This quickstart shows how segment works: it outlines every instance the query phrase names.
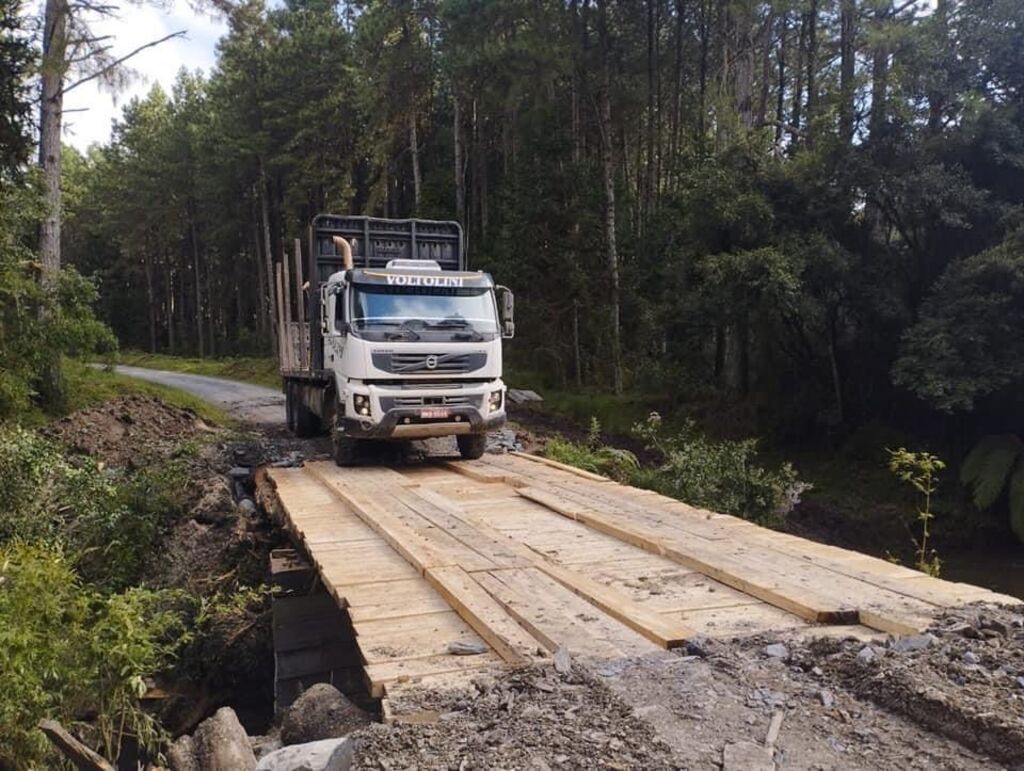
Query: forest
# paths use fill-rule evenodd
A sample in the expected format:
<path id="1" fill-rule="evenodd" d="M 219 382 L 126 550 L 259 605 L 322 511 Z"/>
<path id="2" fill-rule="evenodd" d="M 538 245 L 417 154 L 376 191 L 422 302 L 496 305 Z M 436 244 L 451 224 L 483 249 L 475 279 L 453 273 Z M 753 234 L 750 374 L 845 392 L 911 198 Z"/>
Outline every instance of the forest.
<path id="1" fill-rule="evenodd" d="M 459 220 L 464 225 L 472 267 L 489 271 L 519 294 L 519 333 L 508 354 L 521 380 L 585 394 L 644 394 L 667 410 L 697 405 L 722 434 L 761 435 L 785 447 L 836 447 L 863 426 L 882 425 L 909 433 L 958 464 L 974 447 L 975 502 L 1007 512 L 1024 534 L 1024 334 L 1024 8 L 1014 0 L 899 2 L 895 0 L 415 0 L 249 2 L 217 3 L 229 24 L 212 72 L 181 72 L 169 93 L 158 86 L 126 106 L 109 142 L 83 154 L 65 146 L 62 167 L 63 264 L 77 269 L 72 299 L 97 295 L 96 311 L 125 347 L 198 356 L 274 353 L 274 270 L 320 211 Z M 17 108 L 6 108 L 4 149 L 10 170 L 27 166 L 27 148 L 18 153 Z M 7 0 L 6 23 L 16 29 L 27 9 Z M 18 245 L 33 248 L 29 227 Z"/>
<path id="2" fill-rule="evenodd" d="M 227 415 L 174 389 L 146 390 L 137 382 L 87 365 L 117 359 L 172 368 L 175 362 L 238 379 L 275 381 L 276 273 L 319 212 L 459 220 L 471 264 L 517 292 L 517 336 L 506 345 L 506 381 L 543 392 L 546 403 L 536 420 L 549 456 L 702 506 L 817 539 L 905 561 L 912 540 L 920 570 L 946 570 L 925 541 L 934 516 L 942 553 L 979 544 L 985 584 L 1010 580 L 996 548 L 1024 539 L 1024 6 L 1007 0 L 198 0 L 193 9 L 228 21 L 211 71 L 188 71 L 126 104 L 107 141 L 82 152 L 62 142 L 63 96 L 94 79 L 115 90 L 131 73 L 95 25 L 127 5 L 119 0 L 0 0 L 0 478 L 0 768 L 56 767 L 56 751 L 39 729 L 40 718 L 58 719 L 109 760 L 127 748 L 152 758 L 226 699 L 270 705 L 269 594 L 260 588 L 274 536 L 242 521 L 223 475 L 252 444 Z M 157 717 L 141 700 L 155 681 L 194 686 L 193 707 Z M 1020 684 L 1005 645 L 997 654 L 1007 693 L 1015 701 Z M 109 448 L 79 453 L 102 425 L 115 426 Z M 953 682 L 944 652 L 940 682 Z"/>

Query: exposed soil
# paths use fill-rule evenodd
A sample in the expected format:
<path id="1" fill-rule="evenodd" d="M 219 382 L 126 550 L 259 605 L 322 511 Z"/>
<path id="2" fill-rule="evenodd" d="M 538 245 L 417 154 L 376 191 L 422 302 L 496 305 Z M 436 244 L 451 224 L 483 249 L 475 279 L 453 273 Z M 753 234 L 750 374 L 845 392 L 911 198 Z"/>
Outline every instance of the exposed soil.
<path id="1" fill-rule="evenodd" d="M 52 424 L 45 433 L 64 443 L 72 453 L 91 456 L 108 466 L 126 468 L 137 468 L 169 452 L 184 441 L 215 430 L 192 411 L 172 406 L 155 397 L 135 395 L 117 398 L 97 407 L 76 412 Z"/>
<path id="2" fill-rule="evenodd" d="M 467 687 L 442 691 L 411 691 L 402 696 L 406 704 L 437 711 L 440 715 L 438 722 L 427 724 L 374 725 L 355 734 L 358 745 L 354 769 L 537 769 L 570 768 L 667 769 L 673 767 L 669 747 L 656 739 L 652 726 L 633 714 L 631 708 L 585 668 L 576 667 L 562 676 L 549 666 L 536 666 L 511 672 L 498 679 L 490 675 L 479 675 Z"/>
<path id="3" fill-rule="evenodd" d="M 434 710 L 440 718 L 432 723 L 372 727 L 358 734 L 357 769 L 603 768 L 685 768 L 689 769 L 808 768 L 873 769 L 877 768 L 964 769 L 1024 768 L 1024 624 L 1016 609 L 974 606 L 945 614 L 927 636 L 898 640 L 749 638 L 729 641 L 695 640 L 687 649 L 575 668 L 565 677 L 547 665 L 474 680 L 474 685 L 453 690 L 410 689 L 402 693 L 401 710 Z M 772 718 L 780 722 L 777 738 L 770 740 Z"/>

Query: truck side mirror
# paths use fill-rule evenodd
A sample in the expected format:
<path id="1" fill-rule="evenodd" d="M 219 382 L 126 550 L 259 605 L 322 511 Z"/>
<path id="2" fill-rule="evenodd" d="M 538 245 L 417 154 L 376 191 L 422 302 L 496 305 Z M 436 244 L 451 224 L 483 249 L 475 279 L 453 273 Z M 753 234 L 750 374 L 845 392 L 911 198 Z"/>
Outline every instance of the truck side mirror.
<path id="1" fill-rule="evenodd" d="M 503 286 L 497 286 L 496 289 L 498 295 L 499 313 L 502 329 L 502 338 L 513 338 L 515 333 L 514 310 L 514 296 L 511 290 Z"/>

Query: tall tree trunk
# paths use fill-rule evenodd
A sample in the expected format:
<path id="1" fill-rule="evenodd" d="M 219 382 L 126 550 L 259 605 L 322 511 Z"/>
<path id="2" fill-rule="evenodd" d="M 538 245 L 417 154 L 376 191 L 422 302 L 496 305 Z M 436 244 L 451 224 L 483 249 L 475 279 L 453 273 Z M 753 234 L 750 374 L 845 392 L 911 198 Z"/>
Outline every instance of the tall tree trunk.
<path id="1" fill-rule="evenodd" d="M 777 73 L 775 121 L 775 145 L 777 154 L 781 154 L 785 122 L 785 106 L 787 61 L 786 57 L 789 34 L 789 25 L 788 14 L 783 14 L 780 20 L 780 39 L 777 54 Z"/>
<path id="2" fill-rule="evenodd" d="M 855 129 L 855 68 L 857 11 L 856 0 L 842 0 L 840 22 L 841 26 L 840 39 L 840 94 L 839 117 L 839 136 L 842 143 L 848 146 L 852 143 Z"/>
<path id="3" fill-rule="evenodd" d="M 173 269 L 167 270 L 167 277 L 165 289 L 166 303 L 165 315 L 168 349 L 169 355 L 174 355 L 176 351 L 175 318 L 175 297 L 174 293 L 175 285 L 175 274 Z"/>
<path id="4" fill-rule="evenodd" d="M 806 78 L 807 86 L 807 117 L 806 142 L 809 147 L 813 147 L 818 94 L 817 89 L 817 70 L 818 48 L 817 30 L 818 22 L 818 0 L 810 0 L 807 18 L 807 74 Z"/>
<path id="5" fill-rule="evenodd" d="M 151 255 L 147 252 L 143 260 L 144 271 L 146 283 L 146 290 L 148 310 L 149 342 L 149 352 L 153 354 L 157 353 L 158 348 L 157 335 L 157 329 L 158 321 L 157 316 L 158 306 L 154 282 L 154 278 L 153 261 Z"/>
<path id="6" fill-rule="evenodd" d="M 791 116 L 790 121 L 790 141 L 794 146 L 798 144 L 801 138 L 801 130 L 804 78 L 806 55 L 807 16 L 802 14 L 797 44 L 796 59 L 793 69 L 795 76 L 795 80 L 793 88 Z"/>
<path id="7" fill-rule="evenodd" d="M 465 159 L 465 153 L 460 103 L 458 96 L 453 98 L 453 108 L 454 166 L 456 218 L 468 229 L 468 224 L 465 220 L 466 214 Z"/>
<path id="8" fill-rule="evenodd" d="M 262 257 L 262 251 L 259 219 L 254 206 L 252 214 L 254 258 L 256 263 L 257 283 L 257 296 L 255 320 L 256 324 L 256 331 L 260 337 L 266 339 L 268 316 L 266 312 L 267 285 L 266 264 Z"/>
<path id="9" fill-rule="evenodd" d="M 269 328 L 275 357 L 279 355 L 278 345 L 279 335 L 276 312 L 276 295 L 274 287 L 274 281 L 273 258 L 266 175 L 262 159 L 260 159 L 259 167 L 260 171 L 259 191 L 262 219 L 264 262 L 267 279 L 267 306 L 266 311 L 269 322 Z"/>
<path id="10" fill-rule="evenodd" d="M 735 50 L 735 66 L 733 70 L 735 107 L 742 125 L 748 132 L 754 125 L 753 83 L 754 79 L 755 58 L 753 40 L 753 19 L 749 11 L 742 11 L 733 21 L 736 39 Z"/>
<path id="11" fill-rule="evenodd" d="M 610 45 L 606 4 L 608 0 L 597 0 L 599 19 L 599 33 L 601 44 L 601 85 L 599 99 L 599 122 L 601 137 L 601 159 L 605 205 L 605 223 L 606 257 L 611 287 L 611 318 L 613 387 L 616 394 L 623 393 L 623 381 L 620 315 L 620 281 L 616 237 L 616 209 L 614 176 L 613 133 L 610 90 L 611 84 Z"/>
<path id="12" fill-rule="evenodd" d="M 200 261 L 194 202 L 190 197 L 187 206 L 195 285 L 195 316 L 197 351 L 199 359 L 204 357 L 204 336 L 202 290 L 202 277 Z"/>
<path id="13" fill-rule="evenodd" d="M 39 162 L 42 170 L 45 211 L 40 228 L 39 243 L 41 269 L 40 282 L 45 294 L 51 298 L 56 290 L 61 264 L 61 226 L 62 222 L 61 179 L 61 145 L 64 77 L 67 65 L 68 30 L 70 10 L 66 0 L 46 0 L 44 15 L 43 50 L 41 73 Z M 66 401 L 66 392 L 59 351 L 48 352 L 48 358 L 40 373 L 40 391 L 44 404 L 52 410 L 59 410 Z"/>
<path id="14" fill-rule="evenodd" d="M 883 132 L 888 119 L 887 107 L 888 103 L 889 63 L 890 53 L 885 29 L 891 13 L 892 5 L 891 0 L 887 0 L 879 6 L 874 19 L 877 40 L 872 55 L 872 99 L 869 123 L 869 133 L 872 140 L 878 139 Z"/>
<path id="15" fill-rule="evenodd" d="M 412 163 L 413 183 L 413 196 L 414 200 L 413 211 L 413 216 L 419 216 L 421 201 L 421 177 L 420 160 L 416 114 L 412 113 L 409 119 L 409 143 Z"/>

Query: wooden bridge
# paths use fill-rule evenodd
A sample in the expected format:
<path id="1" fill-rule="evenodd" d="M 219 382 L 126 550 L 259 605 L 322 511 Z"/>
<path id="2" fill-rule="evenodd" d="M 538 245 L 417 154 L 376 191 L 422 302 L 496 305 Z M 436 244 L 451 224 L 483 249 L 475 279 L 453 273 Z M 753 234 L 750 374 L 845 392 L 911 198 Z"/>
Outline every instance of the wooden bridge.
<path id="1" fill-rule="evenodd" d="M 975 601 L 1017 602 L 1012 598 L 973 586 L 945 581 L 878 559 L 762 528 L 739 518 L 710 512 L 538 457 L 514 453 L 470 462 L 438 462 L 392 468 L 338 468 L 329 462 L 309 462 L 303 467 L 266 470 L 273 489 L 269 502 L 311 562 L 340 612 L 355 648 L 352 665 L 359 668 L 371 697 L 393 697 L 410 684 L 442 684 L 480 670 L 544 659 L 564 645 L 576 659 L 598 661 L 677 647 L 696 635 L 723 638 L 768 633 L 776 635 L 843 635 L 914 634 L 925 629 L 942 609 Z"/>

